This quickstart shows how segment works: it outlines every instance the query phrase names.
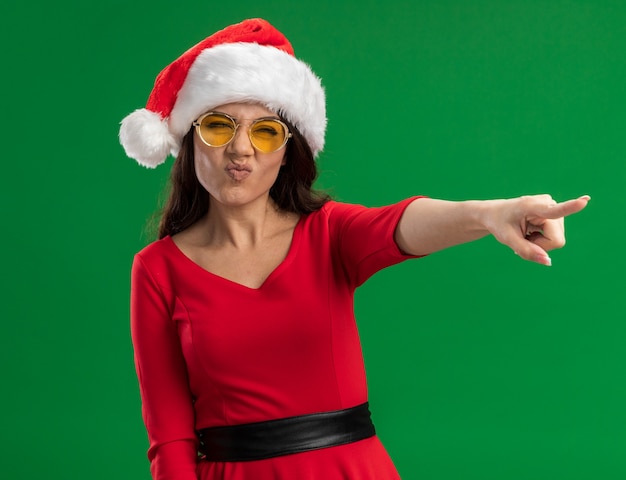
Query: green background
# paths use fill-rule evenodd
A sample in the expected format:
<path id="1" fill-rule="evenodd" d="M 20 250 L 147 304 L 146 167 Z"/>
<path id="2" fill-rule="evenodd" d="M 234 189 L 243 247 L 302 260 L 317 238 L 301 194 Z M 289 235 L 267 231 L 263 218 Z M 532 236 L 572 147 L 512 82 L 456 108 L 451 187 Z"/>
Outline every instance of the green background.
<path id="1" fill-rule="evenodd" d="M 3 165 L 1 171 L 2 287 L 0 476 L 7 479 L 149 479 L 146 446 L 128 327 L 129 268 L 133 254 L 151 240 L 144 227 L 156 208 L 171 163 L 149 172 L 128 159 L 117 142 L 118 122 L 132 110 L 143 106 L 157 72 L 182 52 L 216 30 L 247 17 L 265 16 L 290 38 L 299 57 L 312 65 L 327 89 L 329 125 L 319 184 L 344 201 L 380 206 L 417 193 L 450 200 L 498 198 L 546 192 L 561 200 L 589 193 L 593 199 L 585 211 L 568 220 L 568 246 L 552 254 L 553 268 L 526 263 L 490 237 L 377 273 L 358 293 L 356 308 L 362 336 L 375 424 L 404 479 L 556 480 L 626 478 L 626 424 L 624 260 L 623 252 L 626 133 L 626 3 L 621 1 L 523 0 L 252 2 L 76 1 L 34 2 L 5 2 L 1 5 Z"/>

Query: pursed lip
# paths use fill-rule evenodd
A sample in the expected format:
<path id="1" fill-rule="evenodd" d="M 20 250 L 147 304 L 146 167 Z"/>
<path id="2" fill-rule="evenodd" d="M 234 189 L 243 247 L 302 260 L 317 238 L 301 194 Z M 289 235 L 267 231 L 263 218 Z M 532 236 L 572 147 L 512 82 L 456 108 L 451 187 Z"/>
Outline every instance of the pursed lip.
<path id="1" fill-rule="evenodd" d="M 242 180 L 248 176 L 249 176 L 252 171 L 251 167 L 249 165 L 245 165 L 229 164 L 225 170 L 228 175 L 232 178 L 237 181 Z"/>

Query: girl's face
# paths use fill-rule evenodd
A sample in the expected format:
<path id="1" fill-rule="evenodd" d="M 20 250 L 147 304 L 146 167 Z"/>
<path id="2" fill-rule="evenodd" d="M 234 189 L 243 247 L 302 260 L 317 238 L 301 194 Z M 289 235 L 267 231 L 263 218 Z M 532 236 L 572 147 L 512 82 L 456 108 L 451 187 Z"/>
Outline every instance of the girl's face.
<path id="1" fill-rule="evenodd" d="M 218 202 L 230 207 L 248 205 L 260 201 L 268 201 L 269 191 L 276 180 L 281 166 L 285 164 L 285 147 L 271 153 L 263 153 L 253 147 L 248 134 L 248 129 L 254 120 L 268 117 L 279 118 L 275 113 L 258 104 L 232 103 L 215 107 L 212 111 L 226 114 L 233 118 L 239 125 L 232 140 L 226 146 L 214 147 L 206 145 L 199 136 L 197 131 L 194 132 L 194 148 L 195 170 L 199 183 L 208 191 L 212 202 Z"/>

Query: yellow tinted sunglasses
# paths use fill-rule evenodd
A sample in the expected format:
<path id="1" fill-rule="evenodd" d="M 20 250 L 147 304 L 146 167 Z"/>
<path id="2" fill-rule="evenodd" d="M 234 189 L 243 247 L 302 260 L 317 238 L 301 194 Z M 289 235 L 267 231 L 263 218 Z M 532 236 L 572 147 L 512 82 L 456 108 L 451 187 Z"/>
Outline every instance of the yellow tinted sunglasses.
<path id="1" fill-rule="evenodd" d="M 289 131 L 288 127 L 281 121 L 275 118 L 270 117 L 255 119 L 248 128 L 248 136 L 254 148 L 263 153 L 272 153 L 284 147 L 288 140 L 292 135 Z M 228 115 L 220 112 L 208 112 L 197 119 L 192 125 L 196 127 L 196 131 L 203 142 L 207 145 L 213 147 L 221 147 L 230 143 L 233 139 L 240 124 L 234 119 Z"/>

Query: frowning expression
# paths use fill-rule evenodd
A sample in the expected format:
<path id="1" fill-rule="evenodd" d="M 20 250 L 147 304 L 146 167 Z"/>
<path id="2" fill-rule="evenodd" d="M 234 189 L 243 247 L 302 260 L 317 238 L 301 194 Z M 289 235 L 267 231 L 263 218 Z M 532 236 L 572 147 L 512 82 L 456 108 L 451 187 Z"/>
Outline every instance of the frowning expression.
<path id="1" fill-rule="evenodd" d="M 285 162 L 285 147 L 270 153 L 264 153 L 255 148 L 250 140 L 249 129 L 253 122 L 260 118 L 279 118 L 275 113 L 258 104 L 234 103 L 218 106 L 210 111 L 223 113 L 234 119 L 238 125 L 233 138 L 228 144 L 219 147 L 209 146 L 200 137 L 197 130 L 194 134 L 194 153 L 196 177 L 209 194 L 212 200 L 230 206 L 243 205 L 258 201 L 267 201 L 270 189 L 276 180 L 281 167 Z"/>

